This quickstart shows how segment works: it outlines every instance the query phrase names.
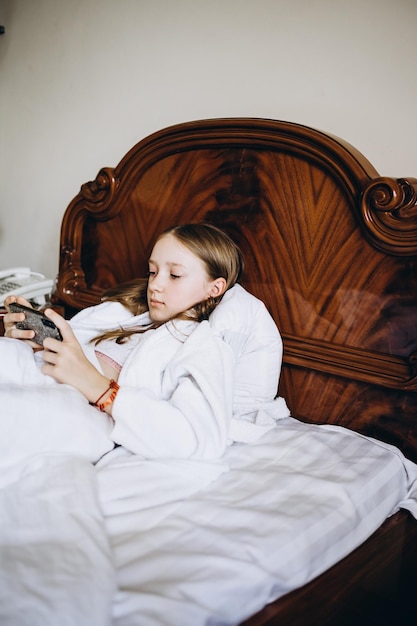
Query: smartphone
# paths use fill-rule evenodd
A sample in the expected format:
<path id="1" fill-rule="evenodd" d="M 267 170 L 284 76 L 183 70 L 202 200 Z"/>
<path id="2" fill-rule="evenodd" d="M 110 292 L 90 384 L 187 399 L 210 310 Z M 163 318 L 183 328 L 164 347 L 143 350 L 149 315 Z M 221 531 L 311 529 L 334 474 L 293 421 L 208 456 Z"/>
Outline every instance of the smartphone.
<path id="1" fill-rule="evenodd" d="M 41 312 L 17 303 L 12 303 L 8 306 L 11 312 L 21 313 L 22 311 L 25 315 L 25 320 L 16 323 L 16 328 L 23 330 L 31 330 L 35 331 L 35 337 L 31 340 L 42 346 L 45 338 L 52 337 L 58 340 L 62 341 L 61 333 L 54 323 Z"/>

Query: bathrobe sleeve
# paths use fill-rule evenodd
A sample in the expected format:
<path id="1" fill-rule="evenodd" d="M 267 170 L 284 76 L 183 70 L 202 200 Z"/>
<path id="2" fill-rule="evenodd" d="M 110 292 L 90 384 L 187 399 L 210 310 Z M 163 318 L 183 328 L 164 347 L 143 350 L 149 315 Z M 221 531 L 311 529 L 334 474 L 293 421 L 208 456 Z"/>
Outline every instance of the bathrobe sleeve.
<path id="1" fill-rule="evenodd" d="M 232 351 L 222 339 L 218 338 L 207 322 L 202 322 L 186 340 L 163 369 L 157 372 L 161 391 L 153 384 L 141 384 L 140 368 L 142 368 L 144 380 L 149 374 L 143 370 L 145 356 L 142 352 L 142 364 L 133 362 L 123 369 L 119 381 L 121 386 L 114 404 L 112 413 L 115 424 L 112 434 L 113 440 L 129 450 L 146 458 L 188 458 L 209 460 L 220 457 L 225 451 L 232 416 L 234 359 Z M 157 358 L 150 352 L 145 368 L 152 370 L 152 361 Z"/>

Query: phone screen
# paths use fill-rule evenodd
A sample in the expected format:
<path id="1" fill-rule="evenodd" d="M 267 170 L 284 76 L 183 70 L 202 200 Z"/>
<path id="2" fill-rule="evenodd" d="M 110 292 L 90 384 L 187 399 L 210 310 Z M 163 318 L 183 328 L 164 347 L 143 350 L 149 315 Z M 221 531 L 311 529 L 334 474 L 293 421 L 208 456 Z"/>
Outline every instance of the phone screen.
<path id="1" fill-rule="evenodd" d="M 25 315 L 25 320 L 16 323 L 16 327 L 22 330 L 32 330 L 36 333 L 32 340 L 42 346 L 45 338 L 50 337 L 62 341 L 61 333 L 54 323 L 41 312 L 17 303 L 11 303 L 9 306 L 11 312 L 23 312 Z"/>

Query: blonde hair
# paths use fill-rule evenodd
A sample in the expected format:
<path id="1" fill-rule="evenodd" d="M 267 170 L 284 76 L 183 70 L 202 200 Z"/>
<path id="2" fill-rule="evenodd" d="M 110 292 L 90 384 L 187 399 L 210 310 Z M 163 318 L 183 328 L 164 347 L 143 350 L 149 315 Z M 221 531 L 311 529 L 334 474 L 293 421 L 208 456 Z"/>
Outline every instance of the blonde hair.
<path id="1" fill-rule="evenodd" d="M 210 281 L 222 277 L 226 282 L 225 292 L 238 282 L 243 270 L 243 259 L 240 250 L 230 237 L 223 231 L 215 226 L 205 223 L 179 225 L 168 229 L 159 236 L 157 242 L 165 236 L 170 235 L 174 237 L 192 253 L 202 261 Z M 148 278 L 142 278 L 116 286 L 107 290 L 101 300 L 121 302 L 134 316 L 148 311 L 147 294 Z M 177 319 L 191 319 L 199 322 L 207 319 L 219 303 L 223 294 L 215 298 L 211 297 L 195 305 L 191 311 L 187 311 L 177 315 Z M 130 336 L 138 332 L 144 332 L 144 328 L 133 328 L 127 329 L 119 328 L 104 333 L 93 340 L 95 344 L 107 339 L 114 339 L 120 344 Z M 155 328 L 161 324 L 153 323 L 150 328 Z M 150 329 L 149 325 L 145 330 Z"/>

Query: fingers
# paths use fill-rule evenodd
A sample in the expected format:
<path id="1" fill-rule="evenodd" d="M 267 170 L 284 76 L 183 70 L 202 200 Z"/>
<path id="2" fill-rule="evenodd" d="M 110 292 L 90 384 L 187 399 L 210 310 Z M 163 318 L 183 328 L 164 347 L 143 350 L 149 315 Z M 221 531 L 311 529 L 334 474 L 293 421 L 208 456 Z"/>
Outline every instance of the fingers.
<path id="1" fill-rule="evenodd" d="M 25 317 L 23 313 L 11 313 L 4 316 L 4 336 L 10 338 L 22 340 L 30 343 L 33 348 L 39 349 L 38 345 L 32 341 L 35 335 L 35 331 L 31 330 L 20 329 L 16 327 L 16 322 L 24 321 Z"/>
<path id="2" fill-rule="evenodd" d="M 23 297 L 21 296 L 20 296 L 11 295 L 7 296 L 4 302 L 4 305 L 7 310 L 9 310 L 9 305 L 12 303 L 16 302 L 30 308 L 33 308 L 30 302 Z"/>
<path id="3" fill-rule="evenodd" d="M 71 327 L 67 321 L 62 316 L 52 309 L 48 308 L 42 313 L 47 317 L 55 324 L 60 331 L 64 342 L 68 342 L 73 341 L 75 337 Z M 52 341 L 58 341 L 53 339 Z"/>
<path id="4" fill-rule="evenodd" d="M 4 305 L 7 310 L 9 310 L 9 305 L 12 303 L 17 301 L 17 297 L 12 295 L 5 297 Z"/>
<path id="5" fill-rule="evenodd" d="M 25 298 L 12 295 L 7 296 L 4 302 L 4 305 L 7 311 L 6 315 L 4 317 L 4 322 L 5 330 L 7 330 L 6 326 L 7 327 L 13 327 L 16 322 L 24 321 L 25 317 L 24 313 L 20 313 L 10 312 L 10 304 L 14 303 L 18 303 L 28 307 L 33 308 L 29 302 Z"/>
<path id="6" fill-rule="evenodd" d="M 4 304 L 7 311 L 3 319 L 4 327 L 4 336 L 18 339 L 31 340 L 34 336 L 34 332 L 30 330 L 23 330 L 16 328 L 16 323 L 24 321 L 25 317 L 24 313 L 20 312 L 18 313 L 14 312 L 10 312 L 10 304 L 17 302 L 21 304 L 30 305 L 24 298 L 20 298 L 13 295 L 6 297 Z"/>

